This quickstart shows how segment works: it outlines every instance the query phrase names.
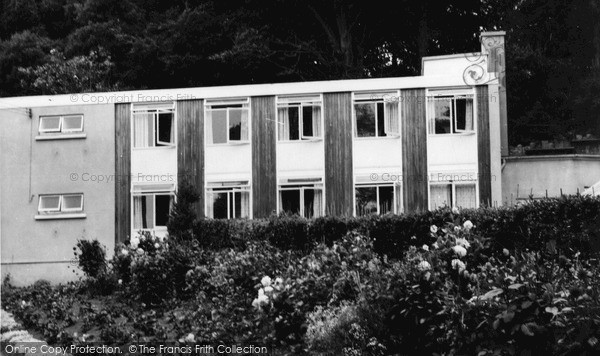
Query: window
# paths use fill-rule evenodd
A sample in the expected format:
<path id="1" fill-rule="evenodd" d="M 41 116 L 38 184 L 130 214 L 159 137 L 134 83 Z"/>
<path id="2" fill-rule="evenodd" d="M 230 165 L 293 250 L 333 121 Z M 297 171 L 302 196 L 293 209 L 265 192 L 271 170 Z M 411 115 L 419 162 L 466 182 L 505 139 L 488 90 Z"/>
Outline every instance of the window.
<path id="1" fill-rule="evenodd" d="M 472 183 L 458 183 L 448 182 L 446 183 L 434 183 L 430 184 L 430 210 L 434 210 L 440 207 L 448 206 L 450 207 L 473 208 L 477 208 L 478 204 L 477 203 L 476 184 Z"/>
<path id="2" fill-rule="evenodd" d="M 133 148 L 163 147 L 169 147 L 174 146 L 176 141 L 175 114 L 175 108 L 173 103 L 163 104 L 153 104 L 137 105 L 133 107 Z"/>
<path id="3" fill-rule="evenodd" d="M 48 116 L 40 116 L 39 131 L 40 134 L 63 134 L 83 132 L 83 115 L 78 114 L 76 115 Z"/>
<path id="4" fill-rule="evenodd" d="M 314 140 L 322 137 L 322 118 L 321 109 L 322 107 L 320 94 L 311 96 L 300 96 L 278 97 L 278 141 Z"/>
<path id="5" fill-rule="evenodd" d="M 429 134 L 449 134 L 472 133 L 475 131 L 474 124 L 474 115 L 473 94 L 462 94 L 448 95 L 448 92 L 443 92 L 439 95 L 429 96 L 427 99 L 428 130 Z"/>
<path id="6" fill-rule="evenodd" d="M 250 188 L 247 181 L 241 182 L 227 182 L 211 183 L 207 184 L 207 217 L 215 219 L 223 219 L 246 218 L 250 218 Z"/>
<path id="7" fill-rule="evenodd" d="M 83 194 L 79 193 L 74 194 L 64 194 L 42 195 L 39 196 L 38 212 L 41 214 L 57 214 L 64 213 L 83 212 Z"/>
<path id="8" fill-rule="evenodd" d="M 383 99 L 386 97 L 399 97 L 394 93 L 363 93 L 354 95 L 354 117 L 355 133 L 356 137 L 376 137 L 399 136 L 400 130 L 399 101 L 387 101 Z"/>
<path id="9" fill-rule="evenodd" d="M 306 218 L 313 218 L 323 216 L 323 187 L 322 178 L 316 178 L 314 179 L 284 179 L 280 180 L 279 193 L 279 211 L 291 214 L 296 214 Z"/>
<path id="10" fill-rule="evenodd" d="M 243 143 L 249 142 L 249 99 L 214 100 L 206 100 L 206 125 L 205 129 L 206 133 L 206 140 L 208 144 L 220 144 Z"/>
<path id="11" fill-rule="evenodd" d="M 357 216 L 363 216 L 373 214 L 401 213 L 400 184 L 394 183 L 386 183 L 384 184 L 357 184 L 355 188 L 355 211 Z"/>

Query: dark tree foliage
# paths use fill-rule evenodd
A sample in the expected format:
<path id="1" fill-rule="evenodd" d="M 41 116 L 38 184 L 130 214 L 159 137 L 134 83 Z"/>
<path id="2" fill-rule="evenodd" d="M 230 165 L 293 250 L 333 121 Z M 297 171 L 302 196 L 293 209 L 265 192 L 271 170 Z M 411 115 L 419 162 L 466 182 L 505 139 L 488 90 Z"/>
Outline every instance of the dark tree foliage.
<path id="1" fill-rule="evenodd" d="M 512 144 L 589 133 L 600 134 L 600 0 L 468 0 L 451 2 L 406 0 L 375 2 L 363 0 L 174 0 L 0 0 L 0 96 L 43 94 L 77 90 L 83 91 L 160 88 L 415 75 L 420 74 L 422 56 L 479 51 L 478 34 L 483 30 L 507 30 L 506 42 L 509 136 Z M 42 72 L 48 68 L 65 68 L 43 76 L 45 82 L 65 82 L 56 73 L 66 76 L 77 74 L 75 62 L 88 59 L 89 53 L 105 53 L 110 62 L 92 63 L 110 69 L 100 84 L 74 83 L 57 87 L 35 84 L 35 78 L 24 74 Z M 63 64 L 50 54 L 51 48 L 63 54 Z"/>

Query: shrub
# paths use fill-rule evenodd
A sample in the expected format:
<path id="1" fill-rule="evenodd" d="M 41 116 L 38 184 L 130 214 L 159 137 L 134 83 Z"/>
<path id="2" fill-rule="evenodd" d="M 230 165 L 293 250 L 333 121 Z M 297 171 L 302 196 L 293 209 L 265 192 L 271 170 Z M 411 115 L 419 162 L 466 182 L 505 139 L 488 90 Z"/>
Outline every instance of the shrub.
<path id="1" fill-rule="evenodd" d="M 200 195 L 194 186 L 190 184 L 188 180 L 184 179 L 179 184 L 175 201 L 171 210 L 167 224 L 170 237 L 174 239 L 187 240 L 193 239 L 193 228 L 194 222 L 197 218 L 196 209 L 197 202 L 199 201 Z"/>
<path id="2" fill-rule="evenodd" d="M 107 268 L 106 253 L 105 249 L 98 240 L 78 240 L 76 247 L 73 248 L 75 257 L 77 257 L 79 266 L 86 275 L 91 278 L 97 278 L 106 273 Z M 79 248 L 79 254 L 77 251 Z"/>

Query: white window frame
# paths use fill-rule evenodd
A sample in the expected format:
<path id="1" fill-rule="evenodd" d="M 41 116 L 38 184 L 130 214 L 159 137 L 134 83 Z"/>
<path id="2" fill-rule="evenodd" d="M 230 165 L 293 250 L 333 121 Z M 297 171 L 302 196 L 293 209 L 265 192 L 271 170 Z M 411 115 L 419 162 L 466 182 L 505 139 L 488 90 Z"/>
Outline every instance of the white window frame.
<path id="1" fill-rule="evenodd" d="M 47 115 L 39 116 L 39 121 L 38 132 L 41 134 L 57 134 L 61 133 L 66 134 L 74 133 L 83 132 L 84 122 L 84 114 L 66 114 L 64 115 Z M 64 125 L 63 122 L 66 117 L 80 117 L 80 126 L 77 128 L 68 129 L 64 129 Z M 45 119 L 49 119 L 51 118 L 59 118 L 58 128 L 52 129 L 43 129 L 42 124 Z"/>
<path id="2" fill-rule="evenodd" d="M 84 193 L 66 193 L 64 194 L 43 194 L 39 195 L 38 208 L 38 213 L 43 214 L 53 213 L 58 214 L 64 213 L 83 212 L 84 206 Z M 63 208 L 63 198 L 67 196 L 81 196 L 81 203 L 79 208 Z M 52 197 L 59 197 L 58 206 L 55 208 L 42 208 L 42 200 L 45 198 L 49 198 Z"/>
<path id="3" fill-rule="evenodd" d="M 402 112 L 399 97 L 399 91 L 387 91 L 385 92 L 356 92 L 352 93 L 352 116 L 353 120 L 352 125 L 356 129 L 354 133 L 354 139 L 376 139 L 399 138 L 401 135 Z M 358 131 L 356 107 L 359 104 L 375 104 L 375 136 L 358 136 Z M 379 131 L 377 103 L 382 103 L 384 107 L 384 115 L 385 113 L 385 106 L 390 103 L 397 106 L 398 118 L 397 117 L 398 131 L 393 131 L 392 128 L 387 127 L 388 120 L 384 117 L 383 121 L 384 123 L 384 132 L 387 136 L 378 136 Z M 395 100 L 386 100 L 387 97 L 397 99 Z"/>
<path id="4" fill-rule="evenodd" d="M 204 114 L 205 120 L 209 118 L 208 113 L 219 111 L 226 111 L 226 128 L 227 130 L 226 135 L 227 141 L 222 143 L 208 142 L 206 129 L 207 123 L 204 123 L 205 127 L 205 136 L 204 138 L 207 146 L 239 145 L 244 144 L 249 144 L 251 139 L 251 121 L 250 98 L 234 98 L 232 99 L 206 99 L 204 106 Z M 240 140 L 231 140 L 229 134 L 230 110 L 247 110 L 247 116 L 248 136 L 246 140 L 242 139 L 240 133 Z M 216 106 L 227 106 L 225 107 L 212 109 Z M 212 120 L 212 115 L 210 115 L 210 120 Z"/>
<path id="5" fill-rule="evenodd" d="M 235 209 L 235 199 L 230 199 L 230 195 L 238 192 L 242 193 L 247 191 L 249 200 L 248 215 L 247 219 L 250 219 L 252 215 L 252 196 L 249 181 L 241 181 L 239 182 L 219 182 L 207 183 L 205 190 L 205 212 L 209 212 L 208 206 L 213 203 L 212 195 L 226 193 L 227 195 L 227 219 L 245 219 L 242 217 L 234 217 Z M 213 214 L 213 217 L 207 216 L 207 218 L 215 219 Z M 234 206 L 230 205 L 233 200 Z M 214 208 L 210 210 L 214 212 Z"/>
<path id="6" fill-rule="evenodd" d="M 279 120 L 279 108 L 290 108 L 295 107 L 299 109 L 298 120 L 299 138 L 295 140 L 290 139 L 286 140 L 279 138 L 279 131 L 277 128 L 277 142 L 284 142 L 319 141 L 323 139 L 324 123 L 324 109 L 323 105 L 322 94 L 316 95 L 288 96 L 281 96 L 277 97 L 277 124 L 282 125 Z M 305 136 L 303 129 L 304 125 L 303 108 L 306 107 L 320 106 L 320 116 L 318 119 L 321 125 L 320 135 L 316 136 L 314 134 L 314 126 L 313 129 L 313 136 Z"/>
<path id="7" fill-rule="evenodd" d="M 452 195 L 452 201 L 450 206 L 451 208 L 456 207 L 456 186 L 463 185 L 470 185 L 474 186 L 475 190 L 475 207 L 472 207 L 475 209 L 480 207 L 479 198 L 479 185 L 478 181 L 463 182 L 447 181 L 436 181 L 432 182 L 429 182 L 428 187 L 428 207 L 431 211 L 431 185 L 451 185 Z M 439 206 L 434 209 L 440 208 Z"/>
<path id="8" fill-rule="evenodd" d="M 131 145 L 133 149 L 157 149 L 172 148 L 177 146 L 177 122 L 176 115 L 177 117 L 175 103 L 151 103 L 147 104 L 132 105 L 131 114 Z M 136 147 L 134 138 L 135 136 L 135 129 L 134 118 L 136 114 L 153 114 L 152 127 L 152 145 L 145 147 Z M 158 140 L 158 132 L 159 114 L 168 113 L 172 114 L 171 118 L 172 122 L 172 130 L 174 130 L 174 142 L 166 142 Z"/>
<path id="9" fill-rule="evenodd" d="M 477 103 L 476 96 L 472 89 L 450 89 L 446 90 L 428 90 L 426 97 L 426 115 L 428 135 L 433 136 L 462 135 L 471 135 L 476 133 L 478 129 L 477 126 Z M 430 100 L 443 100 L 448 98 L 451 102 L 452 108 L 450 112 L 450 133 L 435 133 L 435 125 L 431 131 L 430 119 L 431 121 L 430 115 L 433 115 L 429 111 L 429 104 Z M 455 114 L 457 112 L 456 107 L 456 103 L 457 99 L 472 99 L 473 103 L 473 130 L 460 130 L 454 128 L 457 127 Z"/>
<path id="10" fill-rule="evenodd" d="M 357 200 L 356 193 L 356 189 L 365 188 L 376 188 L 376 195 L 377 203 L 376 201 L 377 209 L 377 215 L 381 215 L 379 192 L 379 187 L 392 187 L 393 195 L 393 211 L 390 213 L 397 214 L 403 213 L 399 211 L 398 206 L 402 207 L 400 199 L 401 199 L 401 184 L 397 182 L 385 183 L 355 183 L 354 190 L 354 216 L 357 216 L 356 205 Z"/>
<path id="11" fill-rule="evenodd" d="M 305 218 L 304 209 L 304 190 L 320 190 L 321 194 L 322 202 L 321 201 L 322 208 L 319 216 L 314 216 L 313 218 L 324 216 L 325 210 L 325 192 L 323 180 L 322 178 L 316 178 L 312 179 L 282 179 L 278 185 L 277 200 L 277 212 L 278 214 L 283 212 L 282 207 L 279 203 L 281 199 L 281 191 L 299 191 L 300 197 L 300 216 Z"/>

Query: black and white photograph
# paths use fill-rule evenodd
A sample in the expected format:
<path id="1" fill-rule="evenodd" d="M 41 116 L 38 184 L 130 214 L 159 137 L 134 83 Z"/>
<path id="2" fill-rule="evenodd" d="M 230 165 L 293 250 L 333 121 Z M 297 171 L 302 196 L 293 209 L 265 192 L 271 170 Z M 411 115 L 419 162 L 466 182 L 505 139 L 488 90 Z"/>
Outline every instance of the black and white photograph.
<path id="1" fill-rule="evenodd" d="M 495 356 L 600 355 L 600 0 L 396 0 L 0 0 L 0 355 L 282 355 L 353 356 L 456 355 Z"/>

